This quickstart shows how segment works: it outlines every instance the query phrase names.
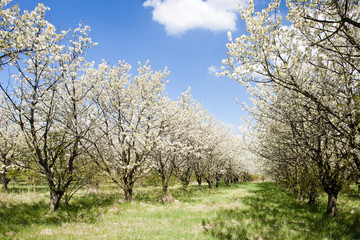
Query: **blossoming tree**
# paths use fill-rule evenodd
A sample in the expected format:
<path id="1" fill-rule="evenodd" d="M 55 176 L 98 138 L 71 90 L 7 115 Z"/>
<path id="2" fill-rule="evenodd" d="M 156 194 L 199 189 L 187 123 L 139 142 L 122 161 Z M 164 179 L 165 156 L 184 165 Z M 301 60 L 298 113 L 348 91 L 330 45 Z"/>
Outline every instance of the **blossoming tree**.
<path id="1" fill-rule="evenodd" d="M 256 97 L 260 101 L 267 101 L 271 106 L 266 109 L 272 112 L 267 114 L 276 122 L 285 122 L 293 135 L 298 147 L 303 147 L 302 152 L 319 168 L 321 181 L 324 190 L 328 195 L 327 213 L 332 214 L 337 214 L 336 202 L 338 194 L 347 180 L 349 169 L 352 165 L 358 165 L 358 147 L 359 132 L 356 127 L 359 123 L 358 113 L 359 109 L 359 91 L 357 91 L 359 78 L 358 38 L 359 29 L 358 25 L 359 7 L 357 2 L 349 1 L 286 1 L 289 11 L 287 19 L 293 24 L 289 26 L 283 25 L 278 12 L 280 1 L 274 0 L 261 12 L 254 13 L 254 3 L 250 2 L 250 7 L 242 12 L 242 16 L 246 23 L 249 34 L 245 34 L 233 40 L 229 32 L 228 57 L 224 62 L 228 69 L 224 68 L 222 74 L 230 77 L 246 86 Z M 313 143 L 296 141 L 310 136 Z M 276 120 L 276 113 L 283 117 Z M 272 99 L 268 97 L 274 95 Z"/>

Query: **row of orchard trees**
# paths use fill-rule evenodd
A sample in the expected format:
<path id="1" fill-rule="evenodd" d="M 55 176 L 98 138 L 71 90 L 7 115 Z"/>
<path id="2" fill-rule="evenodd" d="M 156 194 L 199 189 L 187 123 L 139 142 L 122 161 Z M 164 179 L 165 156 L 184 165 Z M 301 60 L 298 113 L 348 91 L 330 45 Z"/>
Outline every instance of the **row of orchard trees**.
<path id="1" fill-rule="evenodd" d="M 220 180 L 235 181 L 239 178 L 242 166 L 239 160 L 241 147 L 239 139 L 230 133 L 231 129 L 219 123 L 198 104 L 193 100 L 189 91 L 185 92 L 175 101 L 169 99 L 165 91 L 167 70 L 154 72 L 148 64 L 139 66 L 137 75 L 133 77 L 130 73 L 131 65 L 120 61 L 115 67 L 103 62 L 98 66 L 84 59 L 86 51 L 95 45 L 88 35 L 89 27 L 81 25 L 73 31 L 57 32 L 54 26 L 44 19 L 47 8 L 40 4 L 34 11 L 21 14 L 17 6 L 6 7 L 9 1 L 2 0 L 0 21 L 0 66 L 9 65 L 16 73 L 11 80 L 1 82 L 0 106 L 1 110 L 0 125 L 1 181 L 5 189 L 10 179 L 6 172 L 13 167 L 28 168 L 40 173 L 47 181 L 50 191 L 50 211 L 58 210 L 64 194 L 72 195 L 96 171 L 103 172 L 123 190 L 127 201 L 131 200 L 135 182 L 153 169 L 161 177 L 164 195 L 168 192 L 169 178 L 174 175 L 187 187 L 193 174 L 201 187 L 201 181 L 207 181 L 210 187 L 214 182 L 218 185 Z"/>
<path id="2" fill-rule="evenodd" d="M 360 180 L 360 90 L 359 86 L 360 74 L 360 10 L 359 1 L 347 0 L 287 0 L 288 13 L 286 19 L 290 23 L 283 26 L 279 12 L 280 1 L 274 0 L 261 12 L 254 13 L 254 3 L 241 14 L 247 25 L 249 33 L 233 40 L 229 33 L 228 58 L 223 62 L 230 68 L 224 69 L 223 73 L 247 86 L 254 96 L 254 106 L 249 109 L 256 121 L 253 125 L 256 150 L 265 160 L 265 167 L 277 180 L 304 197 L 308 197 L 310 202 L 314 202 L 320 190 L 324 190 L 328 196 L 327 212 L 332 215 L 337 214 L 337 198 L 340 191 L 351 182 L 359 184 Z"/>

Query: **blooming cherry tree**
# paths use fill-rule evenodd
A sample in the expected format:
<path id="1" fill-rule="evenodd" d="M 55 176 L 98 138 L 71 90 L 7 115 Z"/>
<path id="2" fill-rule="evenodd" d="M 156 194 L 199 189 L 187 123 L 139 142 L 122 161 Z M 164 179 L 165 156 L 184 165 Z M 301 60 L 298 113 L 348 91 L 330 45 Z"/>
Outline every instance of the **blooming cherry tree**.
<path id="1" fill-rule="evenodd" d="M 21 136 L 19 132 L 19 127 L 13 122 L 11 118 L 11 113 L 7 110 L 9 110 L 6 104 L 5 98 L 1 94 L 0 101 L 0 109 L 1 113 L 0 120 L 0 182 L 2 185 L 3 190 L 7 191 L 7 186 L 11 179 L 8 175 L 8 170 L 18 167 L 19 153 L 18 155 L 19 150 L 20 138 Z"/>
<path id="2" fill-rule="evenodd" d="M 242 16 L 247 25 L 249 34 L 245 34 L 234 40 L 229 32 L 228 54 L 222 74 L 230 77 L 246 86 L 256 99 L 264 103 L 256 105 L 257 116 L 267 111 L 267 115 L 272 121 L 284 123 L 294 138 L 288 140 L 300 147 L 303 154 L 320 169 L 320 176 L 323 188 L 329 198 L 327 210 L 328 214 L 337 214 L 336 201 L 339 192 L 346 182 L 349 166 L 358 165 L 358 146 L 357 141 L 359 133 L 357 128 L 358 124 L 359 96 L 358 86 L 359 76 L 358 39 L 359 33 L 358 22 L 359 8 L 357 2 L 347 1 L 287 1 L 289 12 L 287 19 L 294 24 L 290 26 L 282 25 L 281 17 L 278 13 L 280 1 L 274 0 L 261 12 L 254 13 L 254 3 L 250 1 L 250 7 L 242 12 Z M 257 128 L 262 129 L 267 127 L 264 120 L 262 125 Z M 304 141 L 307 137 L 312 143 Z"/>
<path id="3" fill-rule="evenodd" d="M 165 93 L 165 79 L 168 74 L 167 70 L 155 72 L 153 72 L 148 64 L 142 65 L 139 64 L 138 75 L 132 78 L 129 72 L 131 66 L 121 61 L 118 66 L 111 67 L 105 63 L 101 64 L 95 74 L 101 77 L 101 85 L 98 90 L 94 95 L 94 101 L 96 105 L 93 115 L 97 120 L 97 126 L 91 133 L 88 138 L 92 148 L 88 151 L 93 160 L 95 160 L 98 165 L 111 179 L 123 189 L 126 201 L 131 201 L 135 181 L 149 172 L 153 165 L 151 158 L 151 154 L 159 141 L 159 137 L 165 126 L 164 117 L 169 101 Z"/>
<path id="4" fill-rule="evenodd" d="M 14 59 L 18 58 L 19 54 L 24 53 L 31 50 L 32 46 L 28 40 L 31 34 L 31 26 L 35 19 L 35 17 L 41 17 L 44 12 L 41 8 L 38 8 L 34 11 L 30 13 L 25 11 L 23 15 L 20 14 L 20 10 L 18 6 L 14 5 L 10 7 L 6 7 L 11 3 L 11 0 L 1 0 L 0 5 L 0 70 L 5 65 L 12 62 Z"/>
<path id="5" fill-rule="evenodd" d="M 85 51 L 94 45 L 88 35 L 89 27 L 78 26 L 70 36 L 69 31 L 57 32 L 54 26 L 44 19 L 47 8 L 40 3 L 33 12 L 25 12 L 23 17 L 26 21 L 27 38 L 23 39 L 25 46 L 32 46 L 31 50 L 23 52 L 22 58 L 14 59 L 13 64 L 18 72 L 14 77 L 14 89 L 2 87 L 3 92 L 6 96 L 7 105 L 12 113 L 12 118 L 21 130 L 22 136 L 25 140 L 31 160 L 36 162 L 37 170 L 45 176 L 50 189 L 50 210 L 55 212 L 59 207 L 61 198 L 75 178 L 74 172 L 77 167 L 79 156 L 81 155 L 80 142 L 92 122 L 86 121 L 86 116 L 91 104 L 87 99 L 88 94 L 94 85 L 89 78 L 85 78 L 87 70 L 91 65 L 84 60 Z"/>

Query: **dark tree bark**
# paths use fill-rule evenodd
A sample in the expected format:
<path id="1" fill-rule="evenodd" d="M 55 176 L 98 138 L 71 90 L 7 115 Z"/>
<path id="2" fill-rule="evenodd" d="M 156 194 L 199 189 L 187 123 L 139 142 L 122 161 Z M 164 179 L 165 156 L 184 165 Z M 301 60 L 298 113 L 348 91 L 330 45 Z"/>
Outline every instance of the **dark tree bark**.
<path id="1" fill-rule="evenodd" d="M 198 189 L 201 190 L 202 190 L 202 178 L 201 177 L 197 177 L 196 179 L 198 184 Z"/>
<path id="2" fill-rule="evenodd" d="M 61 200 L 65 192 L 63 191 L 50 190 L 50 211 L 53 212 L 58 210 L 59 209 Z"/>
<path id="3" fill-rule="evenodd" d="M 217 173 L 215 175 L 215 187 L 218 188 L 220 184 L 221 178 L 221 174 Z"/>
<path id="4" fill-rule="evenodd" d="M 332 215 L 337 215 L 338 213 L 337 205 L 337 201 L 338 193 L 334 192 L 330 193 L 328 193 L 328 199 L 327 210 L 327 214 L 331 215 L 334 216 Z"/>
<path id="5" fill-rule="evenodd" d="M 209 189 L 212 189 L 212 183 L 211 179 L 206 179 L 206 181 L 208 184 Z"/>
<path id="6" fill-rule="evenodd" d="M 168 192 L 168 185 L 163 185 L 162 189 L 163 193 L 163 195 L 166 195 Z"/>
<path id="7" fill-rule="evenodd" d="M 311 205 L 316 205 L 317 201 L 317 196 L 312 194 L 309 195 L 308 204 Z"/>
<path id="8" fill-rule="evenodd" d="M 159 153 L 156 160 L 159 166 L 158 165 L 157 171 L 156 171 L 161 178 L 163 195 L 166 196 L 168 193 L 168 188 L 171 176 L 172 176 L 174 167 L 173 161 L 170 161 L 174 159 L 170 156 L 166 157 L 164 157 L 160 154 Z"/>
<path id="9" fill-rule="evenodd" d="M 182 189 L 185 191 L 187 191 L 187 188 L 190 183 L 190 178 L 181 178 L 180 180 L 182 185 Z"/>
<path id="10" fill-rule="evenodd" d="M 230 186 L 230 182 L 228 178 L 225 178 L 224 183 L 225 181 L 225 185 L 226 187 Z"/>
<path id="11" fill-rule="evenodd" d="M 310 189 L 308 195 L 308 204 L 311 205 L 316 205 L 317 201 L 318 193 L 316 188 L 317 187 L 312 184 L 310 187 Z"/>
<path id="12" fill-rule="evenodd" d="M 5 191 L 9 190 L 8 189 L 8 183 L 9 183 L 11 179 L 9 178 L 7 178 L 6 173 L 2 173 L 1 175 L 1 179 L 2 189 Z"/>
<path id="13" fill-rule="evenodd" d="M 218 188 L 220 184 L 220 179 L 218 178 L 216 178 L 215 187 Z"/>
<path id="14" fill-rule="evenodd" d="M 192 173 L 192 169 L 193 168 L 189 167 L 182 173 L 184 174 L 177 174 L 180 181 L 181 181 L 183 190 L 186 191 L 187 191 L 187 188 L 190 183 Z M 175 170 L 175 174 L 176 176 L 176 172 Z"/>
<path id="15" fill-rule="evenodd" d="M 162 177 L 162 188 L 163 194 L 164 196 L 168 194 L 168 189 L 169 179 L 167 179 L 163 174 Z"/>
<path id="16" fill-rule="evenodd" d="M 55 175 L 51 170 L 46 164 L 43 165 L 47 167 L 45 167 L 48 185 L 50 189 L 50 212 L 53 212 L 58 210 L 59 209 L 61 200 L 64 195 L 66 191 L 69 187 L 73 180 L 71 176 L 71 175 L 65 179 L 62 179 L 58 182 L 57 183 L 53 180 Z"/>
<path id="17" fill-rule="evenodd" d="M 125 197 L 125 201 L 127 202 L 131 202 L 133 200 L 132 196 L 133 194 L 133 190 L 134 184 L 136 180 L 134 177 L 135 169 L 132 169 L 132 170 L 125 175 L 124 174 L 122 181 L 123 179 L 123 188 L 122 186 L 124 193 Z M 118 184 L 120 183 L 118 182 L 117 182 Z"/>
<path id="18" fill-rule="evenodd" d="M 131 202 L 133 200 L 132 196 L 133 192 L 133 187 L 129 187 L 131 186 L 124 188 L 125 201 L 127 202 Z"/>
<path id="19" fill-rule="evenodd" d="M 337 203 L 338 194 L 342 188 L 342 184 L 340 181 L 336 181 L 335 179 L 328 180 L 330 181 L 323 180 L 323 184 L 324 190 L 327 194 L 328 196 L 327 210 L 326 213 L 333 216 L 338 214 Z"/>

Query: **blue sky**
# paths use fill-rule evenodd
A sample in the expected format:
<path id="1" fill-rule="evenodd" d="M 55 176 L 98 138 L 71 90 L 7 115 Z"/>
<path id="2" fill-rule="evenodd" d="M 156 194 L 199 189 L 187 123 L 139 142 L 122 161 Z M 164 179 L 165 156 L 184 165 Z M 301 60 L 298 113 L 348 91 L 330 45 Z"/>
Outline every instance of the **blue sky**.
<path id="1" fill-rule="evenodd" d="M 99 44 L 88 53 L 87 59 L 99 63 L 104 59 L 111 64 L 115 64 L 120 60 L 124 60 L 130 64 L 136 69 L 138 61 L 144 63 L 149 59 L 151 67 L 155 70 L 160 70 L 167 66 L 170 71 L 169 82 L 167 88 L 170 98 L 175 99 L 190 86 L 194 98 L 213 114 L 219 120 L 236 127 L 241 125 L 240 116 L 246 114 L 235 102 L 233 98 L 238 98 L 239 102 L 247 102 L 248 96 L 245 89 L 239 84 L 230 79 L 215 77 L 213 70 L 220 68 L 222 59 L 226 57 L 227 30 L 232 30 L 234 36 L 239 36 L 245 32 L 245 27 L 236 9 L 238 4 L 247 0 L 107 0 L 98 1 L 84 0 L 26 0 L 18 1 L 14 0 L 13 3 L 18 3 L 21 10 L 32 10 L 40 1 L 51 9 L 48 14 L 48 20 L 59 29 L 76 28 L 79 22 L 91 27 L 91 38 Z M 261 1 L 255 1 L 257 7 L 265 7 Z"/>

